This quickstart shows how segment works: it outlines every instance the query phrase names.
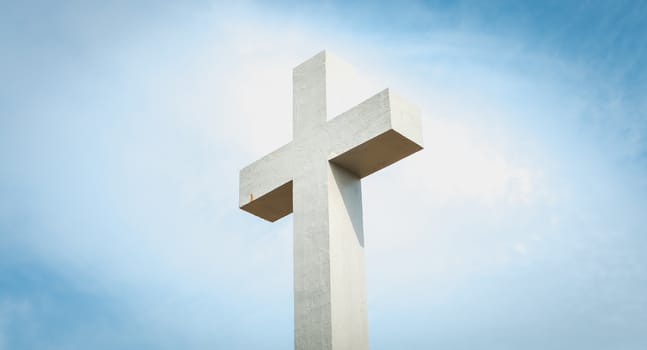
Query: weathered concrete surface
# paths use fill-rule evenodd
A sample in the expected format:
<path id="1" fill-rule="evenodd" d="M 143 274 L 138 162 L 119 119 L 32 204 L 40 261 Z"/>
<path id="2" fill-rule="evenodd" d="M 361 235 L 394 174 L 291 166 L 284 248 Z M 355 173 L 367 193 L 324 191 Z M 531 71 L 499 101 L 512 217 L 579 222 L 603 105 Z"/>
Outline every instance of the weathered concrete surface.
<path id="1" fill-rule="evenodd" d="M 420 115 L 416 108 L 387 89 L 327 122 L 327 86 L 331 76 L 344 74 L 349 66 L 324 51 L 295 68 L 293 74 L 293 141 L 241 170 L 239 207 L 268 221 L 274 221 L 290 213 L 294 212 L 294 235 L 295 349 L 368 349 L 368 339 L 364 268 L 364 238 L 360 179 L 423 148 Z"/>

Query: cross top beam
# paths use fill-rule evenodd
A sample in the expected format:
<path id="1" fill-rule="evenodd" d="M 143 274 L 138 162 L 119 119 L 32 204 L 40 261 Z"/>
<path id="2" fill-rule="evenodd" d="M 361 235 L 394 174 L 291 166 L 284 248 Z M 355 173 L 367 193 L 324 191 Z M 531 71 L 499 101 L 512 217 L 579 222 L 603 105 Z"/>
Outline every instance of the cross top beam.
<path id="1" fill-rule="evenodd" d="M 275 221 L 294 212 L 294 235 L 295 349 L 368 349 L 368 338 L 364 279 L 364 241 L 360 179 L 422 149 L 422 135 L 420 113 L 417 108 L 387 89 L 380 92 L 356 106 L 328 121 L 328 89 L 332 76 L 344 76 L 348 66 L 325 50 L 293 69 L 293 140 L 287 144 L 241 170 L 239 208 L 269 221 Z"/>
<path id="2" fill-rule="evenodd" d="M 388 89 L 382 91 L 344 113 L 327 122 L 327 82 L 333 74 L 343 72 L 348 65 L 326 51 L 322 51 L 293 70 L 293 130 L 294 140 L 241 170 L 240 175 L 240 208 L 264 219 L 273 222 L 293 212 L 292 181 L 299 171 L 304 170 L 304 164 L 311 158 L 322 156 L 327 160 L 344 168 L 361 178 L 371 174 L 423 148 L 420 114 L 418 109 Z M 309 155 L 299 151 L 315 145 L 315 154 Z"/>

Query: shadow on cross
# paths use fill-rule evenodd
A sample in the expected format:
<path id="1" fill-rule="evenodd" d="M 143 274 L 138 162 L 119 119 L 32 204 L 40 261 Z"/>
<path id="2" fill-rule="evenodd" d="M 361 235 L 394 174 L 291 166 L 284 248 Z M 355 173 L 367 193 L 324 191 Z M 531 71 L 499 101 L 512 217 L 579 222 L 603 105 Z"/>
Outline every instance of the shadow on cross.
<path id="1" fill-rule="evenodd" d="M 341 194 L 345 216 L 351 223 L 357 240 L 361 247 L 364 247 L 364 239 L 362 211 L 361 181 L 359 177 L 351 172 L 331 162 L 329 163 L 335 184 L 335 188 L 338 189 Z"/>

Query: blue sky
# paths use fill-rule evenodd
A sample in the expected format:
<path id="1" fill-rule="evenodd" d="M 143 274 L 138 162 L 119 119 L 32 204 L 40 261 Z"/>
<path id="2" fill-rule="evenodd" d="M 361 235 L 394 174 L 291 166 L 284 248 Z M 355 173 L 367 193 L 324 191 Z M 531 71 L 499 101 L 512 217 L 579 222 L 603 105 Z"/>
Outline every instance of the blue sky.
<path id="1" fill-rule="evenodd" d="M 647 347 L 647 103 L 647 4 L 636 1 L 525 2 L 509 1 L 322 3 L 288 2 L 223 4 L 209 1 L 71 2 L 0 2 L 0 293 L 0 349 L 283 349 L 292 347 L 292 217 L 270 224 L 237 209 L 238 169 L 291 140 L 291 68 L 325 48 L 353 64 L 367 79 L 355 96 L 344 95 L 338 113 L 389 85 L 423 109 L 426 149 L 363 181 L 370 342 L 372 349 L 643 349 Z"/>

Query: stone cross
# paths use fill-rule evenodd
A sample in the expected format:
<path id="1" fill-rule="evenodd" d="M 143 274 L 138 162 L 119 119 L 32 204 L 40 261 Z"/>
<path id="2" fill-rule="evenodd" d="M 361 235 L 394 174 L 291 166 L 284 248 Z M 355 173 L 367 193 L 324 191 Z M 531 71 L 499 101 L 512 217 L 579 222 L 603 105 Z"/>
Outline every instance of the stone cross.
<path id="1" fill-rule="evenodd" d="M 319 350 L 368 349 L 368 341 L 364 262 L 364 238 L 360 179 L 422 149 L 422 136 L 420 114 L 417 108 L 386 89 L 333 119 L 327 121 L 327 86 L 333 74 L 343 74 L 344 64 L 335 57 L 323 51 L 295 68 L 293 72 L 293 141 L 246 167 L 240 171 L 240 208 L 272 222 L 294 212 L 294 305 L 295 349 Z"/>

